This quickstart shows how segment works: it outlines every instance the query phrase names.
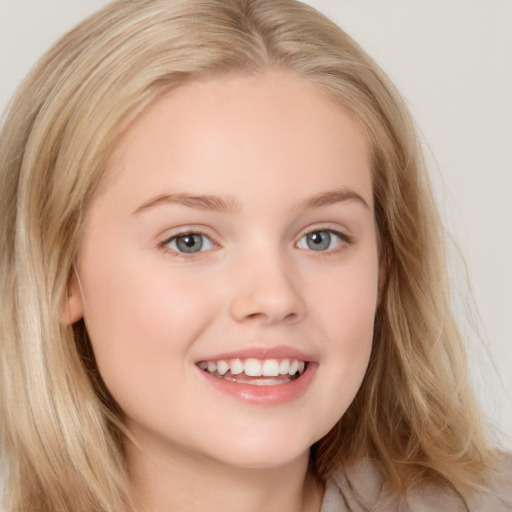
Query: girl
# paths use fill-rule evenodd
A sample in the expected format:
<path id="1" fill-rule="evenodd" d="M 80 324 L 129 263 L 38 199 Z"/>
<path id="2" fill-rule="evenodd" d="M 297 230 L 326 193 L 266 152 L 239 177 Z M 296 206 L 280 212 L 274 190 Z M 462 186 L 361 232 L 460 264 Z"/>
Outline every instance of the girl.
<path id="1" fill-rule="evenodd" d="M 463 350 L 449 307 L 440 228 L 411 121 L 396 91 L 373 61 L 340 29 L 309 7 L 293 0 L 123 0 L 113 3 L 77 27 L 52 48 L 26 80 L 11 105 L 0 139 L 1 293 L 1 416 L 5 474 L 5 509 L 11 511 L 222 511 L 511 510 L 510 461 L 489 445 L 469 384 Z"/>

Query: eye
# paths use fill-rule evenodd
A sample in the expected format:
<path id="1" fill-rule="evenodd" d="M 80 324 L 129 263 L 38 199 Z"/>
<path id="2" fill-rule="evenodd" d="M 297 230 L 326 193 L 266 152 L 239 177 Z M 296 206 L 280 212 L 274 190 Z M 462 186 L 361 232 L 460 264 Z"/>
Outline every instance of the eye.
<path id="1" fill-rule="evenodd" d="M 316 230 L 308 233 L 301 238 L 297 244 L 297 247 L 303 249 L 307 249 L 315 251 L 325 251 L 332 250 L 339 246 L 347 237 L 338 232 L 331 230 Z"/>
<path id="2" fill-rule="evenodd" d="M 179 253 L 191 254 L 206 251 L 211 249 L 215 246 L 211 239 L 207 235 L 200 233 L 185 233 L 173 237 L 163 243 L 163 246 Z"/>

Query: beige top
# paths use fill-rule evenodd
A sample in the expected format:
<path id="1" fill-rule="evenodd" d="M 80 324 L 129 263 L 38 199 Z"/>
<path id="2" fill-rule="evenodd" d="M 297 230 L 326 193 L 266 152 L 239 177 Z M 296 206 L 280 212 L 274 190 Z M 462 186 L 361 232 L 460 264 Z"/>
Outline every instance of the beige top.
<path id="1" fill-rule="evenodd" d="M 369 461 L 362 461 L 349 469 L 345 469 L 337 473 L 335 477 L 328 481 L 322 505 L 321 512 L 466 512 L 512 512 L 512 455 L 507 454 L 500 457 L 496 465 L 496 475 L 490 486 L 476 491 L 465 503 L 455 492 L 449 489 L 431 484 L 427 484 L 412 491 L 407 496 L 399 496 L 390 493 L 382 488 L 382 479 L 374 464 Z"/>

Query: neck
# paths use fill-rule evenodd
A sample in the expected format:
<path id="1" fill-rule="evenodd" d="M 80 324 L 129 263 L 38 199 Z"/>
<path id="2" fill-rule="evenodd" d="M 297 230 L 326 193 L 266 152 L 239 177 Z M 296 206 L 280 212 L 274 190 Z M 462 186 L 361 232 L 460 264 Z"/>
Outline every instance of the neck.
<path id="1" fill-rule="evenodd" d="M 278 510 L 286 510 L 292 512 L 319 512 L 323 494 L 323 487 L 308 471 L 309 454 L 305 453 L 295 460 L 277 468 L 251 469 L 234 467 L 215 461 L 174 452 L 172 458 L 167 458 L 161 453 L 148 453 L 131 446 L 128 450 L 134 492 L 136 501 L 143 504 L 142 509 L 146 512 L 189 512 L 206 509 L 210 512 L 274 512 Z"/>

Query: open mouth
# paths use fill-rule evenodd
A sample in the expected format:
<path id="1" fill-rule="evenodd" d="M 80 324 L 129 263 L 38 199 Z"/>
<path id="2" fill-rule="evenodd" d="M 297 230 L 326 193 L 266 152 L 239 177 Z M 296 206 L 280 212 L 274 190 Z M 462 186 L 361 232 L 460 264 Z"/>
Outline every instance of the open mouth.
<path id="1" fill-rule="evenodd" d="M 244 359 L 216 360 L 201 361 L 196 364 L 202 370 L 217 378 L 240 383 L 261 386 L 271 386 L 283 384 L 296 380 L 304 373 L 307 367 L 308 363 L 294 358 L 264 359 L 248 358 Z"/>

